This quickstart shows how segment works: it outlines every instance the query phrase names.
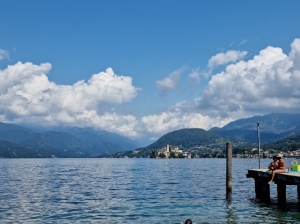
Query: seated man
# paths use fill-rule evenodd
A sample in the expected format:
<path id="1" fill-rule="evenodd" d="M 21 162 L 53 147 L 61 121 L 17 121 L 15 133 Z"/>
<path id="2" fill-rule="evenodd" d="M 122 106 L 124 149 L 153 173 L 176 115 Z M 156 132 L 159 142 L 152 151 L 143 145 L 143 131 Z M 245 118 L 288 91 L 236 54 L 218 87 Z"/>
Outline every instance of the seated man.
<path id="1" fill-rule="evenodd" d="M 272 169 L 272 175 L 271 180 L 267 183 L 270 184 L 272 183 L 275 176 L 275 173 L 285 173 L 286 171 L 286 164 L 284 160 L 282 159 L 282 155 L 280 154 L 279 153 L 276 157 L 276 161 L 278 165 L 277 166 L 273 171 Z"/>

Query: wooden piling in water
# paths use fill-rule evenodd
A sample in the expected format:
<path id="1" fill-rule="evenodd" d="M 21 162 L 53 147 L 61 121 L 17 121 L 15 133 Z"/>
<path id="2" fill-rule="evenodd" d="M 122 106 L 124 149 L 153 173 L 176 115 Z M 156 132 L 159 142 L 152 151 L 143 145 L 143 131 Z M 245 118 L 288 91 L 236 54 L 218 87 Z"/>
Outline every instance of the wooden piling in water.
<path id="1" fill-rule="evenodd" d="M 285 208 L 286 206 L 286 184 L 284 182 L 280 181 L 278 181 L 277 186 L 277 190 L 278 202 L 278 206 L 281 208 Z"/>
<path id="2" fill-rule="evenodd" d="M 232 191 L 232 144 L 231 142 L 227 142 L 226 145 L 226 193 L 227 195 L 231 193 Z"/>

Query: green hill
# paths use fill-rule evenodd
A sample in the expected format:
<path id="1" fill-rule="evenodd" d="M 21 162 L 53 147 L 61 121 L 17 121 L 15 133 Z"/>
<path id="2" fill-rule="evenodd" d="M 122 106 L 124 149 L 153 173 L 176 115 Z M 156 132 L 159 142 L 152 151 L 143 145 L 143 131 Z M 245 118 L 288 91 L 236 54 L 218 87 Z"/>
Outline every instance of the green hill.
<path id="1" fill-rule="evenodd" d="M 166 145 L 167 144 L 179 146 L 186 148 L 188 148 L 197 145 L 210 144 L 217 141 L 217 139 L 221 139 L 222 138 L 220 135 L 205 131 L 205 130 L 197 128 L 192 128 L 190 129 L 184 129 L 178 130 L 168 133 L 164 135 L 159 139 L 155 142 L 147 147 L 144 148 L 149 149 L 154 149 L 159 148 Z"/>
<path id="2" fill-rule="evenodd" d="M 295 134 L 297 135 L 292 135 L 283 139 L 281 139 L 272 143 L 264 144 L 262 145 L 262 149 L 266 150 L 267 149 L 271 149 L 283 151 L 294 151 L 298 149 L 300 149 L 300 134 Z"/>
<path id="3" fill-rule="evenodd" d="M 200 155 L 208 154 L 212 152 L 217 151 L 220 153 L 224 153 L 227 141 L 231 141 L 235 144 L 241 144 L 247 145 L 248 143 L 241 142 L 231 139 L 222 137 L 220 135 L 197 128 L 192 128 L 188 129 L 184 129 L 178 130 L 168 133 L 164 135 L 152 144 L 146 147 L 138 149 L 134 151 L 122 152 L 106 157 L 149 157 L 153 151 L 159 149 L 167 144 L 177 146 L 181 149 L 195 155 L 195 154 Z"/>

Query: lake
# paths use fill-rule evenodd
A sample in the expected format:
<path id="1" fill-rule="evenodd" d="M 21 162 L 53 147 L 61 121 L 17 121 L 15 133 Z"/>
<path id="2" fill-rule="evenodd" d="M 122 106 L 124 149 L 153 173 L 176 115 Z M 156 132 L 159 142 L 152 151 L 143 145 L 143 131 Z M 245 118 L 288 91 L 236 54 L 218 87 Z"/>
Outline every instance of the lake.
<path id="1" fill-rule="evenodd" d="M 258 159 L 233 159 L 233 177 L 232 196 L 226 199 L 226 159 L 0 159 L 0 223 L 152 223 L 179 223 L 189 218 L 196 223 L 291 223 L 300 222 L 300 217 L 296 186 L 287 186 L 287 196 L 288 208 L 286 212 L 277 209 L 277 201 L 276 184 L 271 184 L 271 205 L 266 205 L 255 200 L 254 179 L 246 179 L 247 169 L 258 168 Z M 261 159 L 261 167 L 266 168 L 272 159 Z M 290 166 L 292 160 L 288 159 L 286 164 Z"/>

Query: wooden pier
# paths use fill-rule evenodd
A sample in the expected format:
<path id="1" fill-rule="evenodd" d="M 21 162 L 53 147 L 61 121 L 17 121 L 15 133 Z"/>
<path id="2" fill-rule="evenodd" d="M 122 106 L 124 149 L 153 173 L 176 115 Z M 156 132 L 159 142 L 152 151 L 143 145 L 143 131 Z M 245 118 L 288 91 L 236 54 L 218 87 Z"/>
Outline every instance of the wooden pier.
<path id="1" fill-rule="evenodd" d="M 298 198 L 300 201 L 300 172 L 290 172 L 286 173 L 276 173 L 275 176 L 274 181 L 276 185 L 277 183 L 278 206 L 282 208 L 286 208 L 286 186 L 289 185 L 296 185 L 297 187 Z M 255 181 L 255 188 L 256 198 L 266 203 L 270 203 L 270 184 L 267 183 L 269 182 L 271 178 L 271 174 L 267 172 L 266 173 L 267 169 L 249 169 L 247 174 L 246 175 L 247 178 L 253 178 Z"/>

